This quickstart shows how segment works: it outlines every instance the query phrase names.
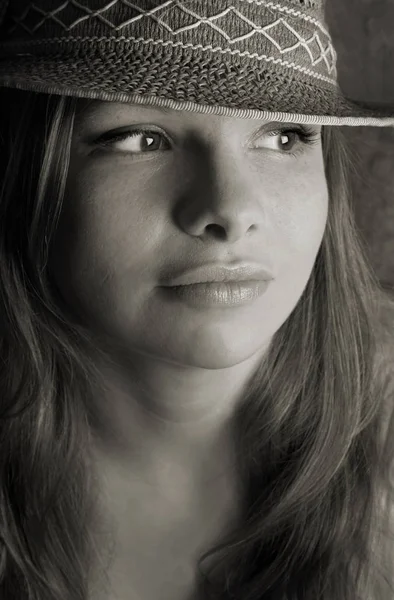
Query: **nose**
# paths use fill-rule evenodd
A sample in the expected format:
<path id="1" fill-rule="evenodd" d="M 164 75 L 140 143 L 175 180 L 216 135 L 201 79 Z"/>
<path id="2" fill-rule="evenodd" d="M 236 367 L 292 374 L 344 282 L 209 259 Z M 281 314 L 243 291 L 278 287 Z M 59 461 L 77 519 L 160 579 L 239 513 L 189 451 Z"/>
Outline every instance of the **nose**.
<path id="1" fill-rule="evenodd" d="M 175 212 L 176 219 L 180 228 L 189 235 L 204 240 L 212 238 L 233 243 L 259 229 L 264 217 L 264 207 L 262 201 L 262 191 L 256 176 L 256 169 L 251 169 L 250 164 L 242 149 L 232 147 L 224 142 L 211 148 L 194 138 L 188 155 L 191 165 L 185 168 L 191 174 Z"/>

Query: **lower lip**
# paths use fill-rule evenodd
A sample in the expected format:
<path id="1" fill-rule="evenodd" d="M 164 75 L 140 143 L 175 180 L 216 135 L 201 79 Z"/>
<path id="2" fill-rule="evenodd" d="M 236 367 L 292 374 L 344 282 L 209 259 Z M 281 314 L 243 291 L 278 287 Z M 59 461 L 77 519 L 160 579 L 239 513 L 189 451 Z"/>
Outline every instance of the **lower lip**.
<path id="1" fill-rule="evenodd" d="M 266 292 L 271 282 L 269 279 L 264 281 L 223 282 L 200 283 L 173 287 L 165 287 L 164 290 L 175 299 L 179 299 L 190 305 L 198 307 L 228 307 L 248 305 L 252 303 Z"/>

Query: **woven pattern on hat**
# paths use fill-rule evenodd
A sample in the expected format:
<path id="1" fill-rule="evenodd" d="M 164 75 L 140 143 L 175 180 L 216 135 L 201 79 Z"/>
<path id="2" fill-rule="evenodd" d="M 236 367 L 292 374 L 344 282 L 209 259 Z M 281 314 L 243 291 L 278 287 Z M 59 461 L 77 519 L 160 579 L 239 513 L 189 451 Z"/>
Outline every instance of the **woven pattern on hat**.
<path id="1" fill-rule="evenodd" d="M 39 0 L 28 2 L 24 0 L 13 0 L 8 29 L 4 39 L 25 39 L 26 43 L 34 38 L 36 43 L 51 39 L 51 45 L 57 39 L 80 40 L 89 33 L 90 37 L 146 43 L 178 46 L 225 54 L 235 54 L 239 56 L 292 68 L 336 86 L 336 54 L 328 31 L 320 21 L 309 13 L 301 1 L 249 0 L 192 0 L 168 0 L 158 3 L 151 0 L 141 0 L 137 3 L 130 0 Z"/>

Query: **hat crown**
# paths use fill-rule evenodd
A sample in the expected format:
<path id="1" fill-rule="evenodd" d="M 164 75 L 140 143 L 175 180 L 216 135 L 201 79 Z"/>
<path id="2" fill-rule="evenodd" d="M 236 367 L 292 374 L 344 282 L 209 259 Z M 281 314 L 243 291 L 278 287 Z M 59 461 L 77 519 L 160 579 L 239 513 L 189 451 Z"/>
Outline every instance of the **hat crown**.
<path id="1" fill-rule="evenodd" d="M 336 54 L 325 22 L 322 0 L 216 0 L 212 2 L 203 0 L 12 0 L 7 12 L 1 37 L 5 42 L 12 41 L 19 44 L 21 50 L 35 41 L 71 40 L 104 38 L 138 40 L 156 45 L 172 44 L 184 47 L 200 47 L 225 54 L 238 53 L 240 57 L 258 55 L 264 61 L 286 66 L 336 86 Z"/>

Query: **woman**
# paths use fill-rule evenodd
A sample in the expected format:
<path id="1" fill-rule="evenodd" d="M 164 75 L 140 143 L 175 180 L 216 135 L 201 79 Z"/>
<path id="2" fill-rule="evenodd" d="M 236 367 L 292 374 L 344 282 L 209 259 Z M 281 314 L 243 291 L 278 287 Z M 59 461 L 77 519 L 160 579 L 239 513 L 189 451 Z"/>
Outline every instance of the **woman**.
<path id="1" fill-rule="evenodd" d="M 123 600 L 256 599 L 388 600 L 394 593 L 390 564 L 393 539 L 389 529 L 393 425 L 389 425 L 393 399 L 387 351 L 392 339 L 381 321 L 392 305 L 370 267 L 356 231 L 348 183 L 352 161 L 339 126 L 394 125 L 394 116 L 386 109 L 356 105 L 343 96 L 336 82 L 335 55 L 319 1 L 287 0 L 278 4 L 262 0 L 175 1 L 125 0 L 16 0 L 2 7 L 0 62 L 2 160 L 0 211 L 1 340 L 0 501 L 0 592 L 8 600 Z"/>

